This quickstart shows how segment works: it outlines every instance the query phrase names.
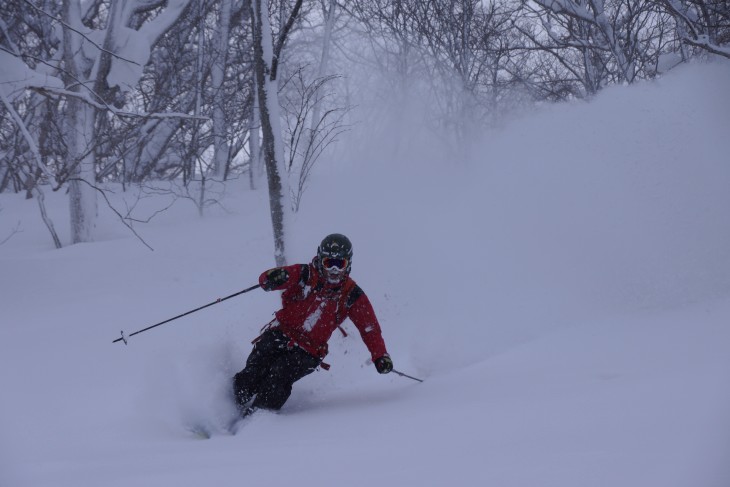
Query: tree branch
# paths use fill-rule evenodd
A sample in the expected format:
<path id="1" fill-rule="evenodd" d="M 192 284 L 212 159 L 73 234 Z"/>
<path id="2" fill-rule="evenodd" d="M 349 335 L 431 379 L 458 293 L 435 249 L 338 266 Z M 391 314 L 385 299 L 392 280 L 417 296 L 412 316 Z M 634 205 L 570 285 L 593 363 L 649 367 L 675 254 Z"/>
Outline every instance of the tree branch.
<path id="1" fill-rule="evenodd" d="M 22 0 L 29 5 L 35 10 L 49 17 L 53 20 L 58 22 L 66 28 L 78 34 L 94 46 L 101 51 L 119 59 L 136 65 L 141 66 L 140 64 L 134 61 L 120 56 L 110 51 L 105 49 L 97 43 L 92 40 L 86 35 L 69 25 L 61 19 L 57 18 L 38 7 L 33 4 L 30 0 Z"/>
<path id="2" fill-rule="evenodd" d="M 286 24 L 279 34 L 277 42 L 274 48 L 273 57 L 271 64 L 270 80 L 275 80 L 276 78 L 278 67 L 278 62 L 281 52 L 289 34 L 298 16 L 302 6 L 303 0 L 297 0 Z"/>
<path id="3" fill-rule="evenodd" d="M 42 94 L 48 94 L 73 97 L 81 100 L 98 109 L 107 110 L 117 117 L 124 118 L 160 119 L 175 118 L 198 120 L 207 121 L 211 119 L 208 117 L 191 115 L 179 112 L 151 113 L 135 113 L 116 109 L 108 104 L 96 102 L 90 99 L 85 94 L 57 88 L 47 87 L 31 87 L 32 90 L 37 91 Z"/>
<path id="4" fill-rule="evenodd" d="M 21 222 L 19 221 L 11 231 L 11 233 L 6 237 L 2 240 L 0 240 L 0 245 L 4 244 L 8 241 L 16 234 L 21 232 L 23 231 L 19 228 L 21 227 Z"/>

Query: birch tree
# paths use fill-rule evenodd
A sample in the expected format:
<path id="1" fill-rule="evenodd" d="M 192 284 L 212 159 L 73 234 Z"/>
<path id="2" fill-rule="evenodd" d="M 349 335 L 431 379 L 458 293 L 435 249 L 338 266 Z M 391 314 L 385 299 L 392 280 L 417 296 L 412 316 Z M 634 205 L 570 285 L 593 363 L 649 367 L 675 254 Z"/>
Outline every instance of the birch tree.
<path id="1" fill-rule="evenodd" d="M 250 112 L 249 127 L 249 185 L 251 190 L 256 189 L 261 163 L 261 149 L 260 132 L 261 128 L 260 119 L 260 110 L 258 104 L 258 98 L 256 86 L 256 82 L 254 79 L 253 83 L 252 104 L 252 108 Z"/>
<path id="2" fill-rule="evenodd" d="M 297 0 L 275 43 L 272 33 L 267 2 L 263 0 L 251 0 L 252 12 L 251 19 L 253 24 L 255 77 L 262 134 L 262 146 L 268 182 L 269 200 L 274 240 L 274 253 L 277 267 L 287 264 L 286 243 L 287 228 L 291 215 L 291 194 L 284 159 L 284 147 L 281 126 L 277 76 L 279 60 L 288 36 L 299 14 L 303 0 Z"/>
<path id="3" fill-rule="evenodd" d="M 69 189 L 72 243 L 92 241 L 97 218 L 96 183 L 96 118 L 101 107 L 111 102 L 116 93 L 124 93 L 134 88 L 142 74 L 142 67 L 147 63 L 152 47 L 159 39 L 177 20 L 190 0 L 151 1 L 137 0 L 111 0 L 105 27 L 93 30 L 86 27 L 82 19 L 102 15 L 96 4 L 89 2 L 82 4 L 80 0 L 63 0 L 63 60 L 66 86 L 70 93 L 67 104 L 68 131 L 67 135 L 68 157 L 68 166 L 72 168 Z M 137 30 L 128 27 L 133 17 L 143 13 L 146 19 Z M 149 15 L 157 9 L 156 16 Z"/>
<path id="4" fill-rule="evenodd" d="M 226 120 L 224 83 L 228 50 L 230 30 L 230 20 L 232 8 L 232 0 L 221 0 L 220 7 L 219 20 L 215 36 L 215 47 L 211 78 L 213 97 L 213 136 L 214 142 L 213 171 L 214 177 L 220 180 L 224 179 L 229 156 L 229 151 L 226 134 L 228 125 Z"/>
<path id="5" fill-rule="evenodd" d="M 72 168 L 69 186 L 69 202 L 72 243 L 87 242 L 92 241 L 97 215 L 95 160 L 95 109 L 91 104 L 84 101 L 88 90 L 92 90 L 95 84 L 97 89 L 100 83 L 94 83 L 94 77 L 109 74 L 100 72 L 103 63 L 108 68 L 108 59 L 102 60 L 102 55 L 107 58 L 109 53 L 103 53 L 100 47 L 95 46 L 98 51 L 94 57 L 88 57 L 82 46 L 86 38 L 79 33 L 85 29 L 81 21 L 82 17 L 81 6 L 79 0 L 63 0 L 63 19 L 65 26 L 63 33 L 63 54 L 66 77 L 65 84 L 74 95 L 69 98 L 67 106 L 68 131 L 66 137 L 68 149 L 68 166 Z M 104 44 L 109 46 L 116 27 L 114 25 L 118 18 L 118 8 L 113 8 L 107 35 Z"/>
<path id="6" fill-rule="evenodd" d="M 316 79 L 322 79 L 329 74 L 328 70 L 332 40 L 332 36 L 336 15 L 337 0 L 329 0 L 327 5 L 323 0 L 322 5 L 323 18 L 325 19 L 322 40 L 322 46 L 320 60 L 318 64 L 317 74 Z M 310 121 L 309 138 L 309 146 L 314 145 L 317 125 L 321 117 L 322 103 L 320 95 L 319 97 L 320 86 L 317 86 L 314 96 L 313 116 Z"/>

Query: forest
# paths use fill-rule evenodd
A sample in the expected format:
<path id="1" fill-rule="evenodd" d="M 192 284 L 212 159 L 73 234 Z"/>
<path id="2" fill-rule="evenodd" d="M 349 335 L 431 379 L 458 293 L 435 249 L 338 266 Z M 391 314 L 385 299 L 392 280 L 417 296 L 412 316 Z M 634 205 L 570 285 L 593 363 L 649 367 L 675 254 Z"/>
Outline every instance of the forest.
<path id="1" fill-rule="evenodd" d="M 315 163 L 335 150 L 341 134 L 377 120 L 377 112 L 364 121 L 358 117 L 377 101 L 388 103 L 396 112 L 415 97 L 426 102 L 423 116 L 433 133 L 451 149 L 444 171 L 464 157 L 475 134 L 500 125 L 511 114 L 546 104 L 590 99 L 609 86 L 657 78 L 678 65 L 711 56 L 730 57 L 730 2 L 723 0 L 283 0 L 264 2 L 257 0 L 5 0 L 0 25 L 0 192 L 21 192 L 36 202 L 56 248 L 63 246 L 43 203 L 47 192 L 68 192 L 72 243 L 94 241 L 98 206 L 109 205 L 109 186 L 167 193 L 194 202 L 201 214 L 216 201 L 227 180 L 242 179 L 252 188 L 268 188 L 277 263 L 286 262 L 287 223 L 303 201 Z M 128 209 L 112 208 L 122 223 L 132 229 L 136 219 Z"/>

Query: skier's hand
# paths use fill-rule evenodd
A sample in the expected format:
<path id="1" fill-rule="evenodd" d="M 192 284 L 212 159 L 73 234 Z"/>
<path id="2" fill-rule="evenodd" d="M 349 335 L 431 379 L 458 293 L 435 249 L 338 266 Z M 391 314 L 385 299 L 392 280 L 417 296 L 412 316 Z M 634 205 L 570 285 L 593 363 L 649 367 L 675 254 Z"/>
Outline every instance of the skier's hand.
<path id="1" fill-rule="evenodd" d="M 263 278 L 260 283 L 262 288 L 267 291 L 275 289 L 281 286 L 287 282 L 289 278 L 288 272 L 283 268 L 274 268 L 264 273 Z"/>
<path id="2" fill-rule="evenodd" d="M 389 355 L 386 354 L 381 357 L 375 360 L 374 364 L 377 371 L 381 374 L 387 374 L 393 370 L 393 363 Z"/>

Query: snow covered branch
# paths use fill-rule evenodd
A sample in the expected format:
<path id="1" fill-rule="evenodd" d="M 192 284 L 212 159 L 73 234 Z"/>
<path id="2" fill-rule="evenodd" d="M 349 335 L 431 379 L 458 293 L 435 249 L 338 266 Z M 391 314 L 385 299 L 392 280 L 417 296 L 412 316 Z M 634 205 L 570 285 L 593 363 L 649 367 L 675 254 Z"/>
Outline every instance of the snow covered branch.
<path id="1" fill-rule="evenodd" d="M 76 33 L 93 46 L 100 51 L 124 61 L 134 64 L 139 65 L 136 61 L 123 57 L 103 47 L 96 42 L 89 36 L 70 25 L 62 19 L 56 17 L 42 9 L 36 6 L 29 0 L 22 0 L 38 12 L 49 17 L 54 21 L 57 22 L 64 27 Z"/>
<path id="2" fill-rule="evenodd" d="M 0 98 L 3 104 L 22 133 L 33 155 L 33 159 L 38 169 L 51 181 L 56 181 L 56 177 L 47 167 L 43 162 L 34 139 L 29 132 L 25 124 L 14 108 L 5 94 L 2 85 L 0 85 Z M 56 248 L 61 248 L 61 243 L 53 224 L 47 214 L 44 202 L 44 194 L 36 181 L 32 189 L 37 199 L 43 220 L 51 235 Z"/>
<path id="3" fill-rule="evenodd" d="M 717 35 L 710 35 L 711 31 L 718 31 L 724 29 L 726 40 L 730 43 L 730 7 L 714 9 L 714 13 L 710 13 L 711 10 L 704 1 L 688 2 L 681 0 L 659 0 L 686 30 L 680 39 L 687 44 L 724 57 L 730 58 L 730 45 L 716 42 Z"/>
<path id="4" fill-rule="evenodd" d="M 183 119 L 209 121 L 211 117 L 203 116 L 197 116 L 179 112 L 140 113 L 131 112 L 118 109 L 110 105 L 92 100 L 87 94 L 59 88 L 47 87 L 34 87 L 30 89 L 45 94 L 63 96 L 78 99 L 99 110 L 105 110 L 118 117 L 125 118 L 158 119 Z"/>
<path id="5" fill-rule="evenodd" d="M 710 41 L 708 35 L 701 35 L 696 38 L 692 38 L 688 36 L 683 37 L 683 41 L 693 46 L 698 47 L 714 54 L 722 56 L 730 59 L 730 46 L 724 46 L 715 44 Z"/>

